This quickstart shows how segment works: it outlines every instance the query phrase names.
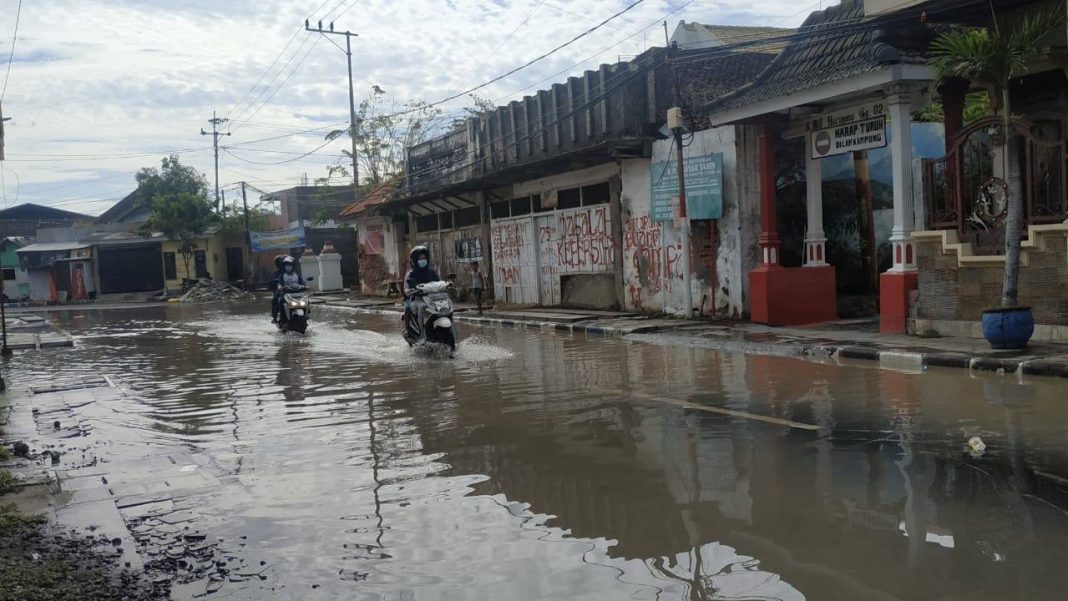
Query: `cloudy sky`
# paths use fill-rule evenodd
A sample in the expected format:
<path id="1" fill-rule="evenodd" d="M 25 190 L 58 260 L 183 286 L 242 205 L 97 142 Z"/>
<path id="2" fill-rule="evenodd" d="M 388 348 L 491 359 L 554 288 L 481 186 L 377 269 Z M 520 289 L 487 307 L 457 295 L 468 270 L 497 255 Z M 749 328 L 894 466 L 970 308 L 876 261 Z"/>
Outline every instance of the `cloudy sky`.
<path id="1" fill-rule="evenodd" d="M 432 102 L 489 80 L 548 51 L 633 3 L 629 0 L 23 0 L 3 108 L 7 121 L 2 201 L 8 206 L 32 202 L 98 215 L 134 187 L 133 173 L 172 152 L 212 176 L 211 137 L 198 134 L 214 111 L 231 120 L 220 158 L 220 181 L 223 187 L 243 179 L 268 192 L 298 184 L 300 176 L 321 177 L 347 141 L 341 139 L 300 160 L 291 160 L 322 145 L 325 127 L 344 124 L 348 117 L 347 75 L 344 54 L 321 36 L 303 32 L 303 19 L 336 21 L 336 27 L 360 33 L 353 45 L 357 100 L 377 84 L 398 104 L 413 99 Z M 587 69 L 664 44 L 663 19 L 673 29 L 679 20 L 709 23 L 796 26 L 820 3 L 783 0 L 648 0 L 567 48 L 478 92 L 500 103 Z M 0 78 L 6 68 L 20 0 L 0 0 Z M 461 99 L 441 106 L 446 112 L 460 110 L 465 103 Z M 324 130 L 296 135 L 286 135 L 313 128 Z"/>

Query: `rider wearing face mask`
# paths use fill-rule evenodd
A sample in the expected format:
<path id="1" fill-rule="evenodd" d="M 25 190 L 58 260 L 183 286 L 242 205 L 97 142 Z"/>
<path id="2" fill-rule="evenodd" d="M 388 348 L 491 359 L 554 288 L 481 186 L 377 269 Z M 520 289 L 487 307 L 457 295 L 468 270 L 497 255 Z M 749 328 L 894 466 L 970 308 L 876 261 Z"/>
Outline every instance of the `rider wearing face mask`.
<path id="1" fill-rule="evenodd" d="M 272 277 L 271 283 L 271 287 L 274 292 L 271 305 L 272 323 L 276 323 L 278 315 L 281 309 L 281 302 L 284 289 L 288 286 L 304 285 L 304 280 L 296 271 L 295 267 L 296 263 L 292 257 L 287 256 L 276 258 L 276 264 L 279 268 Z"/>
<path id="2" fill-rule="evenodd" d="M 410 310 L 411 302 L 418 285 L 427 283 L 440 281 L 439 275 L 429 265 L 429 250 L 426 246 L 418 245 L 410 251 L 410 262 L 411 268 L 405 276 L 405 321 L 409 320 L 411 315 Z"/>

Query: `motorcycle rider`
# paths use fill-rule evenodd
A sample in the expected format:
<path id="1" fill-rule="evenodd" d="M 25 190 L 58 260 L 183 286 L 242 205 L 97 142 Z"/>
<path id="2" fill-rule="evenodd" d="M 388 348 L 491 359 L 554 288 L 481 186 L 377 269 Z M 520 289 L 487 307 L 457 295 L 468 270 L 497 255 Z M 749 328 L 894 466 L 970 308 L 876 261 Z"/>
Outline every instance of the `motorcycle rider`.
<path id="1" fill-rule="evenodd" d="M 272 323 L 277 323 L 285 288 L 289 286 L 303 286 L 305 283 L 300 274 L 296 272 L 296 262 L 294 258 L 290 256 L 281 256 L 276 259 L 277 270 L 272 277 L 271 282 L 271 287 L 274 292 L 271 304 Z"/>
<path id="2" fill-rule="evenodd" d="M 409 256 L 411 268 L 405 276 L 404 290 L 405 296 L 405 308 L 403 318 L 406 329 L 413 317 L 412 310 L 412 305 L 418 285 L 432 282 L 436 282 L 441 280 L 436 271 L 429 267 L 430 261 L 429 249 L 423 245 L 417 245 L 411 251 Z"/>

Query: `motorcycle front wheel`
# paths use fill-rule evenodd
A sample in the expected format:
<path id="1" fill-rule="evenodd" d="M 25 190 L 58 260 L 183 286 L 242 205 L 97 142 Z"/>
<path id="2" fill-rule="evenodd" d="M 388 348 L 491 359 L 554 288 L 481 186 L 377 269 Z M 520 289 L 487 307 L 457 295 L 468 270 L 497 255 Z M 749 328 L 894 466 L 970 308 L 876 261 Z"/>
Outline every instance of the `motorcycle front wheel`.
<path id="1" fill-rule="evenodd" d="M 301 334 L 305 334 L 308 325 L 307 318 L 303 316 L 292 316 L 288 324 L 290 330 Z"/>
<path id="2" fill-rule="evenodd" d="M 455 351 L 456 345 L 454 333 L 451 328 L 441 328 L 435 327 L 431 329 L 427 340 L 430 342 L 441 344 L 448 347 L 451 351 Z"/>

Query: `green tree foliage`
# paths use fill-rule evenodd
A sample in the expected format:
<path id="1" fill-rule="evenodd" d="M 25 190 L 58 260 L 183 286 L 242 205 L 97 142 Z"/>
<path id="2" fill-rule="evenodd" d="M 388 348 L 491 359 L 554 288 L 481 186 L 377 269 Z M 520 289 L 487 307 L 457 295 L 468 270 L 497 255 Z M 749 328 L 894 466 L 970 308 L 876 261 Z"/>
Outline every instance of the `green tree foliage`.
<path id="1" fill-rule="evenodd" d="M 157 196 L 173 196 L 183 192 L 207 198 L 208 194 L 208 185 L 206 177 L 192 166 L 182 165 L 177 155 L 172 155 L 162 159 L 160 169 L 148 167 L 142 169 L 135 175 L 140 199 L 144 206 L 152 206 Z"/>
<path id="2" fill-rule="evenodd" d="M 207 197 L 207 187 L 206 178 L 192 167 L 181 164 L 176 155 L 162 159 L 162 169 L 144 168 L 137 174 L 138 190 L 142 199 L 148 199 L 152 210 L 149 220 L 142 227 L 142 233 L 161 232 L 167 239 L 176 242 L 188 275 L 193 256 L 198 247 L 197 242 L 204 234 L 205 229 L 217 221 Z"/>
<path id="3" fill-rule="evenodd" d="M 224 207 L 219 217 L 220 233 L 229 241 L 243 241 L 245 236 L 245 213 L 243 208 L 231 205 Z M 260 208 L 250 208 L 248 212 L 249 230 L 254 231 L 266 231 L 269 226 L 268 216 L 269 212 Z"/>
<path id="4" fill-rule="evenodd" d="M 1029 11 L 1013 19 L 1000 19 L 992 13 L 992 25 L 987 28 L 958 28 L 942 33 L 932 43 L 930 49 L 930 63 L 941 77 L 955 76 L 967 79 L 988 88 L 995 113 L 1004 116 L 1004 129 L 1008 139 L 1007 148 L 1014 148 L 1013 129 L 1010 125 L 1009 84 L 1011 79 L 1026 74 L 1030 66 L 1042 58 L 1044 51 L 1042 40 L 1054 33 L 1060 33 L 1065 17 L 1064 5 L 1052 5 Z M 1023 200 L 1020 188 L 1010 185 L 1005 231 L 1006 237 L 1005 270 L 1001 303 L 1004 308 L 1018 305 L 1018 285 L 1020 242 L 1023 234 Z M 1005 153 L 1005 174 L 1009 173 L 1011 168 L 1010 152 Z"/>
<path id="5" fill-rule="evenodd" d="M 993 114 L 989 94 L 985 92 L 974 92 L 966 95 L 963 113 L 964 123 L 967 124 Z M 941 103 L 934 102 L 929 104 L 922 110 L 913 115 L 914 121 L 944 123 L 944 113 Z"/>

